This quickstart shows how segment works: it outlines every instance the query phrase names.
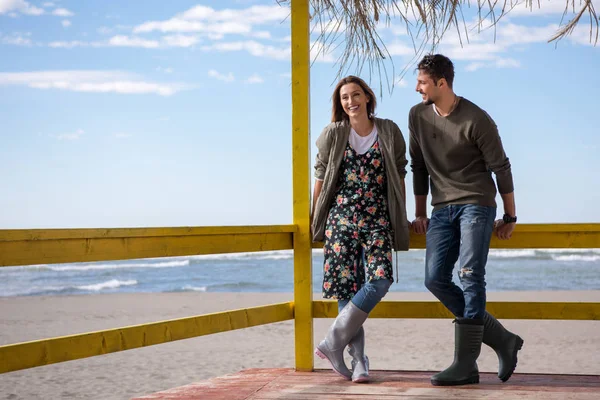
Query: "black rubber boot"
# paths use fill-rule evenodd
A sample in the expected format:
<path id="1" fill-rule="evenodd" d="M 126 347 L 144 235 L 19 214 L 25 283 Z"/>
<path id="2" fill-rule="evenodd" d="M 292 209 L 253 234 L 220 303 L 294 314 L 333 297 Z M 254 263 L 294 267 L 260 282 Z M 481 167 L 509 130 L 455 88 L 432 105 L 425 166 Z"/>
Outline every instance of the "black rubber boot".
<path id="1" fill-rule="evenodd" d="M 506 329 L 503 325 L 490 314 L 486 312 L 484 318 L 484 326 L 483 343 L 491 347 L 497 354 L 499 361 L 498 377 L 505 383 L 511 377 L 517 365 L 517 353 L 522 347 L 524 342 L 522 338 Z"/>
<path id="2" fill-rule="evenodd" d="M 476 361 L 480 354 L 484 328 L 484 321 L 480 319 L 457 318 L 454 320 L 455 326 L 455 345 L 454 360 L 451 366 L 445 370 L 435 375 L 431 378 L 432 385 L 439 386 L 450 386 L 479 383 L 479 374 Z"/>

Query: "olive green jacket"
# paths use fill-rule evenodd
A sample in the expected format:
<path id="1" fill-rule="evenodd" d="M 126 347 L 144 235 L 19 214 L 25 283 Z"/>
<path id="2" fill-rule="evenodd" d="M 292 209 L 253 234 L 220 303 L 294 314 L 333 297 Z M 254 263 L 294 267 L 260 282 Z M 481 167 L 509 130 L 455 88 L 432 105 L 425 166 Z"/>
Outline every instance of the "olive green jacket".
<path id="1" fill-rule="evenodd" d="M 393 240 L 393 247 L 395 251 L 408 250 L 409 246 L 409 228 L 406 214 L 405 197 L 401 184 L 406 175 L 406 143 L 400 130 L 394 122 L 386 119 L 374 118 L 374 123 L 377 128 L 379 145 L 383 156 L 387 182 L 387 199 L 392 228 Z M 330 123 L 323 131 L 316 142 L 318 150 L 315 167 L 315 178 L 323 181 L 322 189 L 313 211 L 312 225 L 313 241 L 323 241 L 326 222 L 335 193 L 338 175 L 348 141 L 351 127 L 347 121 Z"/>

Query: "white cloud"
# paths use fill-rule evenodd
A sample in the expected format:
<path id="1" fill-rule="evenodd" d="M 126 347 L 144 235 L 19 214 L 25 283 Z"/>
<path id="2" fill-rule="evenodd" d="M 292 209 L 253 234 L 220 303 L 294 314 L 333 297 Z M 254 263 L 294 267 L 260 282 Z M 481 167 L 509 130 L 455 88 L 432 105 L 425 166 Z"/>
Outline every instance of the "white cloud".
<path id="1" fill-rule="evenodd" d="M 159 21 L 147 22 L 134 28 L 133 33 L 147 33 L 155 31 L 159 31 L 165 33 L 189 33 L 191 32 L 213 34 L 246 34 L 250 33 L 252 28 L 249 24 L 241 22 L 239 23 L 232 22 L 214 23 L 206 23 L 186 20 L 178 18 L 173 18 L 166 21 Z"/>
<path id="2" fill-rule="evenodd" d="M 52 15 L 56 16 L 65 17 L 71 17 L 75 14 L 74 13 L 64 8 L 59 8 L 52 11 Z"/>
<path id="3" fill-rule="evenodd" d="M 181 14 L 182 18 L 190 20 L 200 20 L 216 22 L 247 22 L 253 24 L 264 24 L 270 22 L 281 22 L 288 17 L 290 12 L 288 8 L 277 5 L 260 5 L 252 6 L 246 9 L 226 9 L 217 11 L 209 7 L 200 5 L 192 8 Z"/>
<path id="4" fill-rule="evenodd" d="M 0 0 L 0 15 L 5 14 L 11 12 L 19 12 L 26 15 L 33 15 L 35 16 L 44 14 L 44 10 L 40 8 L 34 6 L 23 0 Z"/>
<path id="5" fill-rule="evenodd" d="M 395 80 L 394 85 L 398 87 L 407 87 L 408 83 L 407 85 L 406 79 L 402 78 L 404 77 L 400 77 Z"/>
<path id="6" fill-rule="evenodd" d="M 166 74 L 170 74 L 174 72 L 173 68 L 169 67 L 165 68 L 161 67 L 157 67 L 156 69 L 158 72 L 162 72 Z"/>
<path id="7" fill-rule="evenodd" d="M 522 65 L 519 61 L 511 58 L 498 58 L 490 62 L 473 62 L 467 65 L 465 69 L 470 72 L 478 70 L 482 68 L 518 68 Z"/>
<path id="8" fill-rule="evenodd" d="M 44 7 L 54 7 L 55 5 L 55 3 L 51 2 L 45 2 L 41 5 Z"/>
<path id="9" fill-rule="evenodd" d="M 510 16 L 525 16 L 529 17 L 534 16 L 545 16 L 559 14 L 563 14 L 567 8 L 566 18 L 573 13 L 573 8 L 577 12 L 582 9 L 583 3 L 579 1 L 551 0 L 540 0 L 538 1 L 521 1 L 507 14 Z M 567 3 L 570 5 L 567 7 Z"/>
<path id="10" fill-rule="evenodd" d="M 278 48 L 260 43 L 255 41 L 239 41 L 237 42 L 226 42 L 218 43 L 208 46 L 203 46 L 201 50 L 208 51 L 228 52 L 233 51 L 245 51 L 254 56 L 282 60 L 289 60 L 291 55 L 291 48 L 289 47 Z"/>
<path id="11" fill-rule="evenodd" d="M 387 50 L 391 56 L 412 56 L 415 54 L 415 50 L 413 47 L 397 41 L 386 46 Z"/>
<path id="12" fill-rule="evenodd" d="M 500 58 L 495 61 L 495 66 L 498 68 L 518 68 L 521 66 L 520 62 L 511 58 Z"/>
<path id="13" fill-rule="evenodd" d="M 131 47 L 151 49 L 175 47 L 189 47 L 199 42 L 199 38 L 193 36 L 177 35 L 164 36 L 158 40 L 150 40 L 138 37 L 133 37 L 125 35 L 116 35 L 107 40 L 91 42 L 79 41 L 56 41 L 48 43 L 48 47 L 70 49 L 76 47 Z"/>
<path id="14" fill-rule="evenodd" d="M 210 7 L 198 5 L 169 19 L 161 21 L 149 21 L 134 27 L 134 33 L 146 33 L 156 31 L 175 33 L 186 33 L 193 32 L 214 35 L 218 39 L 227 34 L 238 34 L 261 38 L 270 38 L 270 33 L 265 31 L 253 32 L 253 27 L 257 25 L 280 23 L 289 16 L 289 9 L 278 5 L 258 5 L 243 9 L 232 9 L 216 10 Z"/>
<path id="15" fill-rule="evenodd" d="M 332 63 L 336 61 L 336 58 L 331 53 L 330 48 L 319 41 L 316 41 L 312 43 L 311 42 L 310 55 L 311 60 L 318 62 Z"/>
<path id="16" fill-rule="evenodd" d="M 13 33 L 12 35 L 8 36 L 4 36 L 0 35 L 0 43 L 9 45 L 24 46 L 31 46 L 33 41 L 29 38 L 30 34 Z"/>
<path id="17" fill-rule="evenodd" d="M 269 39 L 272 37 L 270 32 L 268 31 L 257 31 L 259 32 L 254 32 L 249 35 L 251 36 L 260 39 Z"/>
<path id="18" fill-rule="evenodd" d="M 222 74 L 215 70 L 209 70 L 208 73 L 209 76 L 222 81 L 229 83 L 229 82 L 233 82 L 235 79 L 232 73 L 231 72 L 226 75 Z"/>
<path id="19" fill-rule="evenodd" d="M 72 25 L 71 21 L 67 20 L 62 20 L 61 22 L 62 26 L 66 28 L 67 27 L 71 26 Z"/>
<path id="20" fill-rule="evenodd" d="M 7 85 L 21 85 L 38 89 L 55 89 L 79 92 L 98 93 L 141 94 L 157 94 L 163 96 L 169 96 L 189 88 L 181 84 L 145 82 L 136 75 L 118 71 L 91 71 L 67 70 L 65 71 L 44 71 L 9 73 L 0 73 L 0 86 Z"/>
<path id="21" fill-rule="evenodd" d="M 65 133 L 57 135 L 56 138 L 60 140 L 77 140 L 84 134 L 84 130 L 80 129 L 76 131 L 71 133 Z"/>
<path id="22" fill-rule="evenodd" d="M 469 64 L 468 64 L 466 68 L 465 69 L 470 72 L 473 72 L 486 66 L 486 64 L 481 62 L 474 62 Z"/>
<path id="23" fill-rule="evenodd" d="M 123 35 L 117 35 L 109 39 L 108 44 L 109 46 L 124 47 L 131 47 L 154 48 L 158 48 L 160 45 L 158 41 L 152 40 L 148 40 L 140 38 L 134 37 L 130 37 Z"/>
<path id="24" fill-rule="evenodd" d="M 594 26 L 590 34 L 590 27 L 586 25 L 578 25 L 568 37 L 567 35 L 567 40 L 568 40 L 575 44 L 591 46 L 595 45 L 600 48 L 600 33 Z M 599 34 L 597 38 L 596 34 Z"/>
<path id="25" fill-rule="evenodd" d="M 48 46 L 54 48 L 64 48 L 68 49 L 76 47 L 85 47 L 91 44 L 88 44 L 90 43 L 79 41 L 57 41 L 53 42 L 49 42 Z"/>
<path id="26" fill-rule="evenodd" d="M 245 83 L 250 84 L 257 84 L 264 83 L 264 79 L 258 75 L 256 74 L 253 75 L 246 79 Z"/>
<path id="27" fill-rule="evenodd" d="M 183 35 L 174 35 L 164 36 L 162 39 L 163 45 L 170 47 L 189 47 L 199 42 L 199 38 L 195 36 Z"/>

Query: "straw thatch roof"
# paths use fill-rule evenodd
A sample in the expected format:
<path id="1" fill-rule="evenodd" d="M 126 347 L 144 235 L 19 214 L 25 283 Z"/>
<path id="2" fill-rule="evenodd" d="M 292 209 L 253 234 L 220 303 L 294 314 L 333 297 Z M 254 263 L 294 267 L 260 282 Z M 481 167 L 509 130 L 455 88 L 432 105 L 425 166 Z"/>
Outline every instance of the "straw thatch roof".
<path id="1" fill-rule="evenodd" d="M 393 68 L 393 63 L 385 44 L 379 34 L 379 30 L 391 21 L 398 22 L 406 27 L 406 32 L 412 40 L 415 56 L 405 68 L 404 72 L 425 52 L 434 51 L 448 30 L 455 30 L 462 43 L 467 42 L 473 29 L 490 28 L 495 30 L 496 24 L 516 6 L 524 2 L 532 10 L 539 7 L 542 11 L 549 4 L 543 0 L 476 0 L 472 2 L 468 0 L 309 0 L 311 7 L 311 21 L 313 32 L 319 35 L 320 52 L 339 48 L 343 49 L 337 61 L 339 67 L 338 75 L 343 75 L 349 70 L 359 74 L 366 66 L 370 74 L 374 72 L 379 74 L 380 78 L 389 76 L 387 68 Z M 590 29 L 589 41 L 596 46 L 598 42 L 599 21 L 592 0 L 565 0 L 565 9 L 559 22 L 559 28 L 554 35 L 548 38 L 548 42 L 557 42 L 571 33 L 577 25 L 589 19 Z M 465 13 L 471 14 L 476 11 L 478 22 L 473 26 L 465 21 Z M 281 4 L 290 4 L 290 0 L 277 0 Z M 566 17 L 572 18 L 566 21 Z"/>

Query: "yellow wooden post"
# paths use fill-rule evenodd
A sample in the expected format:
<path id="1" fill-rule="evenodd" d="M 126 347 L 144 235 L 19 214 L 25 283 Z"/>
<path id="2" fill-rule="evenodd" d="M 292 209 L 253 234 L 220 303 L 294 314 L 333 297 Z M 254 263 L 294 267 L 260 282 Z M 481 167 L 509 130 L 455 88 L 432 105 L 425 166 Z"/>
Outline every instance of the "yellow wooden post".
<path id="1" fill-rule="evenodd" d="M 314 363 L 313 352 L 312 276 L 312 256 L 310 230 L 310 129 L 309 91 L 310 77 L 309 19 L 309 0 L 291 0 L 291 31 L 292 79 L 292 100 L 293 192 L 293 221 L 298 229 L 294 236 L 294 291 L 295 313 L 295 362 L 296 370 L 303 371 L 312 371 Z"/>

